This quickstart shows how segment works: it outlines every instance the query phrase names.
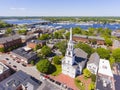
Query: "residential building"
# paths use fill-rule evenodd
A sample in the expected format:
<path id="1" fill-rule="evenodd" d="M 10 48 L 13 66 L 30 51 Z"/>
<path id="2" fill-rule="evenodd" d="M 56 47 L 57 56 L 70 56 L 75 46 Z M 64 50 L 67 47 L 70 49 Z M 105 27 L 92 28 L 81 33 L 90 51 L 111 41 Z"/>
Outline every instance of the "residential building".
<path id="1" fill-rule="evenodd" d="M 11 75 L 10 70 L 7 66 L 0 62 L 0 81 L 1 81 L 5 79 Z"/>
<path id="2" fill-rule="evenodd" d="M 113 74 L 111 69 L 110 64 L 108 60 L 100 59 L 99 66 L 99 68 L 96 82 L 96 90 L 115 90 L 114 79 Z"/>
<path id="3" fill-rule="evenodd" d="M 21 71 L 18 71 L 4 80 L 1 82 L 0 83 L 0 90 L 38 90 L 39 87 L 42 82 L 39 81 L 29 75 L 24 72 L 20 70 Z"/>
<path id="4" fill-rule="evenodd" d="M 77 48 L 75 49 L 74 50 L 74 45 L 72 39 L 72 29 L 70 29 L 70 40 L 69 40 L 67 49 L 66 54 L 63 60 L 62 61 L 62 73 L 67 75 L 73 78 L 77 77 L 76 76 L 81 74 L 84 67 L 86 63 L 87 59 L 87 53 L 86 53 L 82 50 Z"/>
<path id="5" fill-rule="evenodd" d="M 33 48 L 32 49 L 36 47 L 36 45 L 39 45 L 41 47 L 45 45 L 46 45 L 46 41 L 44 40 L 32 40 L 28 42 L 27 43 L 27 47 Z"/>
<path id="6" fill-rule="evenodd" d="M 99 65 L 100 58 L 98 54 L 99 53 L 94 52 L 96 53 L 93 53 L 90 57 L 88 62 L 87 63 L 87 68 L 91 73 L 96 74 L 97 74 L 98 69 Z"/>
<path id="7" fill-rule="evenodd" d="M 36 60 L 37 56 L 38 55 L 34 52 L 30 50 L 32 49 L 28 47 L 21 47 L 23 48 L 19 48 L 15 50 L 11 51 L 11 55 L 14 57 L 15 57 L 19 58 L 21 62 L 26 63 L 30 63 L 32 59 L 33 60 Z"/>
<path id="8" fill-rule="evenodd" d="M 8 37 L 0 38 L 0 48 L 3 48 L 8 49 L 8 48 L 21 45 L 22 41 L 21 43 L 21 37 L 20 39 L 19 35 L 16 35 Z"/>
<path id="9" fill-rule="evenodd" d="M 89 43 L 93 42 L 99 45 L 104 45 L 105 43 L 105 42 L 104 38 L 97 36 L 89 36 L 83 35 L 79 35 L 75 34 L 77 35 L 73 35 L 73 40 L 77 42 L 80 42 Z"/>
<path id="10" fill-rule="evenodd" d="M 120 48 L 120 41 L 118 40 L 114 40 L 112 45 L 112 49 Z"/>

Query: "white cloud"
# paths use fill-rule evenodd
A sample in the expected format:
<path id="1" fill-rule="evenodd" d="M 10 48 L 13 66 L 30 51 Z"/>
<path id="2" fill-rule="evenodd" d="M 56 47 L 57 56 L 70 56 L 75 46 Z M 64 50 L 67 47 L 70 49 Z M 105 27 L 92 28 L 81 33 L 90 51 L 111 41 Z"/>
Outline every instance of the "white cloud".
<path id="1" fill-rule="evenodd" d="M 27 9 L 25 8 L 19 8 L 11 7 L 10 10 L 19 10 L 23 11 Z"/>

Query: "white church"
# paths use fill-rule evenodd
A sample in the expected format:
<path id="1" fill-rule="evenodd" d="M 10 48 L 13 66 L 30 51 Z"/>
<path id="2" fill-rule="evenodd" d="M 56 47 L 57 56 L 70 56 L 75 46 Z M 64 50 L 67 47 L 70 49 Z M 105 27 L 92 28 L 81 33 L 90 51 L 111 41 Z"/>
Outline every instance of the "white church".
<path id="1" fill-rule="evenodd" d="M 66 54 L 62 61 L 62 73 L 69 76 L 73 78 L 77 77 L 76 76 L 81 74 L 84 67 L 85 67 L 87 60 L 87 56 L 88 54 L 82 50 L 78 48 L 74 49 L 74 45 L 72 39 L 72 27 L 70 30 L 70 39 L 68 43 L 68 48 L 67 46 Z"/>

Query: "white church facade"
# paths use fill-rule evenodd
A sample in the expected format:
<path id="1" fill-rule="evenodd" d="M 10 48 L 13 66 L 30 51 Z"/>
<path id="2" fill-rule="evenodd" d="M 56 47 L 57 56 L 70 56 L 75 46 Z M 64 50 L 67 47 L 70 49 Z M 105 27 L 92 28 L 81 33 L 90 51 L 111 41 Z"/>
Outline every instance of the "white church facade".
<path id="1" fill-rule="evenodd" d="M 84 68 L 87 61 L 87 53 L 82 50 L 78 48 L 74 49 L 74 45 L 72 39 L 72 29 L 70 29 L 70 39 L 68 43 L 68 48 L 67 46 L 66 54 L 62 61 L 62 73 L 69 76 L 73 78 L 77 77 L 76 76 L 81 74 L 83 69 Z"/>

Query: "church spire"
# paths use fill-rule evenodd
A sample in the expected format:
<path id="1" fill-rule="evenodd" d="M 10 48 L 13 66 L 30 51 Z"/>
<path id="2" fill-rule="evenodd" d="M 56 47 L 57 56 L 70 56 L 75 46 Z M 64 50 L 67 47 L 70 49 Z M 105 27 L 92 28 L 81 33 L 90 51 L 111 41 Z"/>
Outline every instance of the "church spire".
<path id="1" fill-rule="evenodd" d="M 70 28 L 70 41 L 72 41 L 72 28 Z"/>

